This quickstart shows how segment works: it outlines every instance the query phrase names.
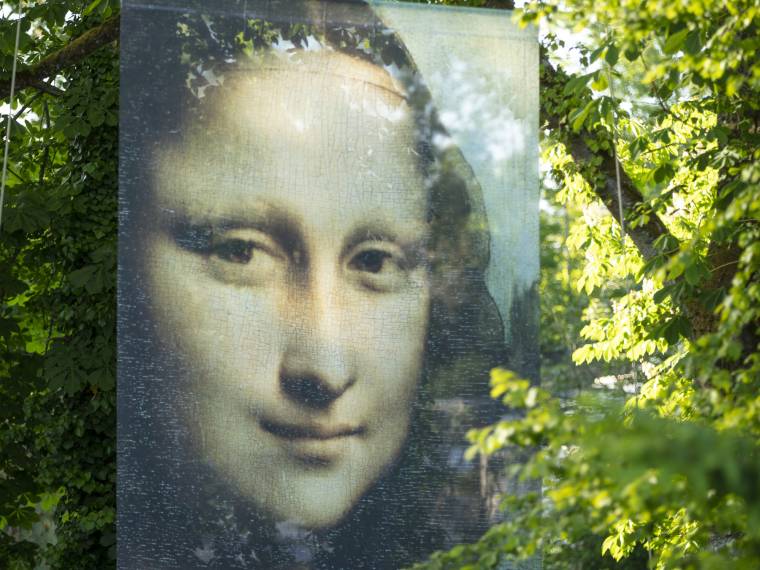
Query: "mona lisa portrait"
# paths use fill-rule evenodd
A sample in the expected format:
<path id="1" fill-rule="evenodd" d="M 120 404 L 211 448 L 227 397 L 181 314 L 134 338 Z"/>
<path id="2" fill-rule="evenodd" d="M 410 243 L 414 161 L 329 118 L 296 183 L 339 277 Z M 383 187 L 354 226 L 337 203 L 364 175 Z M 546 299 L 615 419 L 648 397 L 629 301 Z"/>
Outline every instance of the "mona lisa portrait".
<path id="1" fill-rule="evenodd" d="M 495 239 L 508 233 L 501 220 L 525 221 L 537 204 L 500 203 L 520 216 L 491 213 L 498 172 L 456 136 L 450 105 L 442 108 L 410 45 L 379 5 L 355 1 L 247 1 L 214 2 L 212 10 L 195 3 L 127 2 L 123 15 L 119 336 L 119 568 L 128 569 L 260 568 L 265 569 L 398 569 L 463 540 L 474 540 L 494 521 L 493 502 L 501 491 L 498 472 L 462 460 L 466 429 L 494 421 L 505 411 L 488 399 L 488 371 L 497 366 L 521 367 L 530 375 L 533 327 L 531 283 L 521 289 L 515 276 L 510 291 L 488 284 L 506 273 L 494 269 Z M 508 137 L 502 144 L 523 148 L 532 135 Z M 510 154 L 512 163 L 534 159 L 531 150 Z M 470 139 L 494 145 L 493 137 L 470 134 Z M 505 236 L 505 243 L 532 243 Z"/>

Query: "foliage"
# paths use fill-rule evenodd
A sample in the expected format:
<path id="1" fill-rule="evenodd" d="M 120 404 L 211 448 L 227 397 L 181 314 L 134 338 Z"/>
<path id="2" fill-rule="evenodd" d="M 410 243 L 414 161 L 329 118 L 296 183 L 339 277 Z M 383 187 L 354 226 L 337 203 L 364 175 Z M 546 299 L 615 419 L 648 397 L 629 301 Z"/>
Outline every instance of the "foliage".
<path id="1" fill-rule="evenodd" d="M 643 377 L 643 386 L 621 406 L 621 398 L 588 393 L 569 401 L 558 399 L 503 370 L 492 373 L 493 395 L 526 415 L 471 433 L 472 453 L 493 454 L 508 446 L 539 448 L 529 461 L 513 468 L 521 477 L 542 479 L 543 496 L 504 497 L 509 520 L 493 528 L 480 542 L 437 555 L 417 568 L 496 568 L 506 560 L 528 557 L 542 550 L 547 568 L 756 568 L 760 566 L 760 456 L 757 443 L 760 432 L 760 282 L 758 123 L 760 119 L 757 3 L 741 1 L 724 3 L 696 0 L 656 3 L 575 0 L 527 5 L 520 17 L 523 23 L 543 19 L 552 31 L 545 42 L 548 53 L 564 52 L 567 46 L 553 34 L 568 25 L 584 38 L 575 49 L 583 70 L 572 75 L 542 60 L 542 110 L 547 131 L 543 149 L 559 191 L 548 190 L 555 208 L 583 212 L 570 221 L 566 243 L 571 259 L 582 258 L 577 286 L 588 300 L 581 337 L 588 341 L 572 355 L 577 363 L 628 362 L 629 372 L 611 380 Z M 626 234 L 617 221 L 617 185 L 623 193 Z M 615 174 L 614 156 L 620 159 L 620 178 Z M 600 216 L 603 205 L 613 214 Z"/>
<path id="2" fill-rule="evenodd" d="M 568 25 L 584 38 L 576 53 L 583 71 L 571 74 L 542 61 L 542 108 L 546 132 L 543 152 L 555 182 L 545 190 L 551 207 L 544 212 L 543 349 L 553 392 L 583 387 L 592 376 L 613 373 L 612 382 L 644 381 L 640 390 L 624 404 L 620 392 L 595 392 L 566 401 L 503 372 L 493 372 L 493 394 L 526 415 L 471 434 L 474 451 L 494 454 L 506 446 L 541 447 L 526 464 L 513 467 L 521 476 L 543 479 L 545 494 L 504 498 L 511 519 L 493 528 L 479 543 L 439 554 L 420 568 L 494 568 L 503 561 L 542 552 L 548 568 L 757 568 L 760 564 L 758 465 L 760 354 L 758 350 L 760 211 L 758 7 L 753 1 L 677 0 L 665 3 L 635 3 L 629 0 L 549 2 L 530 5 L 521 14 L 522 22 L 546 21 L 552 31 Z M 51 83 L 22 90 L 15 105 L 8 185 L 0 241 L 0 523 L 0 559 L 8 568 L 29 568 L 42 559 L 56 567 L 105 568 L 114 561 L 114 288 L 116 226 L 117 58 L 112 45 L 64 67 Z M 23 72 L 119 11 L 114 1 L 50 1 L 23 6 L 20 63 Z M 56 508 L 57 542 L 44 547 L 19 537 L 41 514 Z M 0 83 L 8 79 L 12 61 L 15 21 L 0 21 Z M 614 158 L 620 158 L 626 235 L 617 222 Z M 562 53 L 567 46 L 550 33 L 545 46 L 550 54 Z M 485 1 L 464 3 L 481 7 L 510 3 Z M 581 368 L 572 368 L 566 359 L 570 351 Z"/>
<path id="3" fill-rule="evenodd" d="M 0 248 L 0 366 L 0 520 L 0 559 L 7 568 L 30 568 L 42 559 L 43 542 L 27 532 L 19 543 L 18 534 L 56 506 L 56 542 L 44 545 L 44 560 L 54 567 L 105 568 L 115 561 L 114 515 L 115 511 L 115 354 L 116 180 L 118 106 L 118 60 L 115 48 L 107 47 L 81 61 L 75 62 L 40 89 L 21 90 L 16 97 Z M 115 8 L 106 1 L 76 3 L 55 0 L 23 6 L 19 72 L 29 68 L 114 13 Z M 6 80 L 12 63 L 16 18 L 0 22 L 0 67 Z"/>

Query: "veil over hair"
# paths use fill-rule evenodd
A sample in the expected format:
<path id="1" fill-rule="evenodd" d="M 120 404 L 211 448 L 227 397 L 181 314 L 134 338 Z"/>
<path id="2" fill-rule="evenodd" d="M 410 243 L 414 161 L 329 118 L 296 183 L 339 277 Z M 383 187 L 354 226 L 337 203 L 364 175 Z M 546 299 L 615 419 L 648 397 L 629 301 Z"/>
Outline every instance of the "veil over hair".
<path id="1" fill-rule="evenodd" d="M 305 568 L 399 568 L 453 543 L 475 539 L 488 523 L 484 510 L 463 505 L 444 421 L 440 422 L 440 400 L 453 396 L 470 403 L 473 420 L 488 424 L 499 411 L 486 397 L 488 370 L 506 361 L 502 320 L 484 282 L 489 260 L 489 228 L 480 187 L 469 165 L 440 122 L 431 96 L 402 40 L 380 20 L 364 1 L 271 0 L 218 3 L 214 7 L 157 10 L 134 2 L 132 10 L 145 10 L 146 17 L 126 19 L 131 41 L 122 56 L 125 66 L 121 84 L 136 86 L 125 90 L 121 143 L 125 153 L 121 171 L 120 301 L 119 496 L 120 565 L 125 568 L 294 568 L 300 560 Z M 317 534 L 269 522 L 193 454 L 177 410 L 190 404 L 180 388 L 181 356 L 159 358 L 160 340 L 151 324 L 151 299 L 140 275 L 140 225 L 150 221 L 151 158 L 157 146 L 181 137 L 185 121 L 207 121 L 207 103 L 224 85 L 224 73 L 255 68 L 268 53 L 290 58 L 312 49 L 333 49 L 383 68 L 402 86 L 416 125 L 418 155 L 426 177 L 430 239 L 431 308 L 423 377 L 413 412 L 410 434 L 395 467 L 379 480 L 339 526 Z M 457 506 L 464 509 L 455 523 L 449 516 Z"/>

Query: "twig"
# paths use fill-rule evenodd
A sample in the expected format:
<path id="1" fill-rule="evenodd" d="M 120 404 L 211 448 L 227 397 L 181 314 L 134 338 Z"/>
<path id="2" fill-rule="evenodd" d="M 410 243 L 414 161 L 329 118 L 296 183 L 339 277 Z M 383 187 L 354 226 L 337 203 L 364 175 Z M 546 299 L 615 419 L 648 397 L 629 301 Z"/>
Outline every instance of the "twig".
<path id="1" fill-rule="evenodd" d="M 19 180 L 24 183 L 28 183 L 28 181 L 16 172 L 9 166 L 7 166 L 7 168 L 8 172 L 12 174 Z"/>
<path id="2" fill-rule="evenodd" d="M 44 94 L 40 91 L 33 96 L 25 103 L 23 107 L 13 115 L 13 120 L 17 120 L 24 111 L 28 109 L 31 104 Z"/>
<path id="3" fill-rule="evenodd" d="M 656 152 L 663 150 L 670 147 L 679 145 L 680 143 L 673 142 L 668 144 L 664 145 L 644 151 L 643 151 L 638 155 L 639 157 Z"/>
<path id="4" fill-rule="evenodd" d="M 654 89 L 652 91 L 658 102 L 660 108 L 667 114 L 671 115 L 681 123 L 687 124 L 685 120 L 675 111 L 670 107 L 667 106 L 660 95 L 658 91 L 657 86 L 653 84 Z M 641 60 L 642 64 L 647 72 L 650 70 L 644 58 L 643 53 L 639 53 L 639 59 Z"/>
<path id="5" fill-rule="evenodd" d="M 41 165 L 40 170 L 39 177 L 38 181 L 40 185 L 44 182 L 44 178 L 49 157 L 49 141 L 45 146 Z M 48 105 L 46 100 L 43 103 L 43 112 L 45 120 L 46 130 L 49 131 L 50 127 L 50 118 Z"/>
<path id="6" fill-rule="evenodd" d="M 32 83 L 30 86 L 35 88 L 42 92 L 47 93 L 51 95 L 58 96 L 62 95 L 66 92 L 51 84 L 51 83 L 40 80 Z"/>
<path id="7" fill-rule="evenodd" d="M 715 272 L 725 267 L 738 264 L 740 260 L 734 260 L 729 262 L 728 262 L 712 268 L 710 270 L 711 272 Z"/>

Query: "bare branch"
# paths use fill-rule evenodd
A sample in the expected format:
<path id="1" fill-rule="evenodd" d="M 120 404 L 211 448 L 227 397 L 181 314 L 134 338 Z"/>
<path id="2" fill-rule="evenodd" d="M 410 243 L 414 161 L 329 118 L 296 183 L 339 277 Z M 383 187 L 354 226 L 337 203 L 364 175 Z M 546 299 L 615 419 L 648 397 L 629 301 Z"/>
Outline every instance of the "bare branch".
<path id="1" fill-rule="evenodd" d="M 41 92 L 56 96 L 63 95 L 64 91 L 56 87 L 50 83 L 46 82 L 42 80 L 31 82 L 30 86 L 35 88 Z"/>

